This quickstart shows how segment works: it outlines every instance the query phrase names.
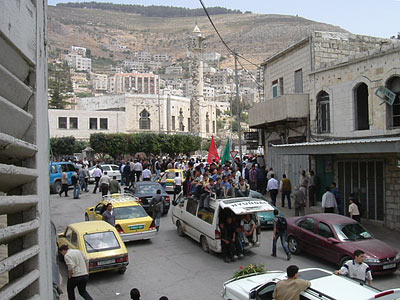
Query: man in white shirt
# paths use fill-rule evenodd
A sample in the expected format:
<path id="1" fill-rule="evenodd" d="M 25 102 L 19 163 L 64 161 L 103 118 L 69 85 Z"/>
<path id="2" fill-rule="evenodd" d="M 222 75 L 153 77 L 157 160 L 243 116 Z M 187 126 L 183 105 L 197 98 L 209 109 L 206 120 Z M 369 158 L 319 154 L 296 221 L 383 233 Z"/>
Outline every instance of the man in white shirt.
<path id="1" fill-rule="evenodd" d="M 142 176 L 143 167 L 139 160 L 138 159 L 134 165 L 133 164 L 133 169 L 135 173 L 136 177 L 136 181 L 139 181 L 140 179 L 141 174 Z"/>
<path id="2" fill-rule="evenodd" d="M 107 195 L 109 190 L 109 186 L 111 182 L 111 180 L 109 176 L 108 177 L 107 172 L 104 172 L 103 176 L 100 178 L 99 183 L 102 194 L 102 196 L 103 196 Z"/>
<path id="3" fill-rule="evenodd" d="M 336 200 L 335 195 L 331 192 L 329 187 L 326 187 L 326 192 L 323 194 L 322 199 L 322 208 L 324 208 L 324 213 L 333 213 L 335 212 L 335 208 L 337 208 L 337 204 Z"/>
<path id="4" fill-rule="evenodd" d="M 142 175 L 143 181 L 151 181 L 152 174 L 149 168 L 150 167 L 146 167 L 143 171 Z"/>
<path id="5" fill-rule="evenodd" d="M 366 257 L 364 252 L 361 250 L 356 250 L 354 253 L 354 260 L 350 260 L 345 263 L 340 270 L 335 271 L 334 274 L 339 275 L 348 275 L 350 278 L 357 279 L 365 283 L 366 281 L 370 285 L 372 284 L 372 280 L 373 280 L 371 271 L 369 267 L 364 261 Z"/>
<path id="6" fill-rule="evenodd" d="M 278 193 L 279 187 L 279 182 L 273 177 L 275 176 L 274 174 L 270 174 L 271 178 L 268 180 L 267 189 L 266 187 L 267 192 L 269 192 L 272 202 L 272 203 L 275 207 L 276 203 L 276 198 Z"/>
<path id="7" fill-rule="evenodd" d="M 61 245 L 59 249 L 60 253 L 64 256 L 64 259 L 68 269 L 68 279 L 67 283 L 68 299 L 71 300 L 75 300 L 75 287 L 78 287 L 78 291 L 81 296 L 86 300 L 93 300 L 93 299 L 86 290 L 86 286 L 89 278 L 88 274 L 89 264 L 88 266 L 89 261 L 87 257 L 78 249 L 71 249 L 66 245 Z"/>

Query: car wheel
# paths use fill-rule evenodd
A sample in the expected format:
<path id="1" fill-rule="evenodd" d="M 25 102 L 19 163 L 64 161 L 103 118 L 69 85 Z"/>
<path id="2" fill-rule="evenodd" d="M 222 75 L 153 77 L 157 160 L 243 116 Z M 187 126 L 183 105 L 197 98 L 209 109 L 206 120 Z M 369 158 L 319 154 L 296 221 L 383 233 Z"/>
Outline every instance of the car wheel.
<path id="1" fill-rule="evenodd" d="M 118 273 L 122 275 L 123 274 L 125 273 L 127 268 L 125 267 L 120 269 L 119 268 Z"/>
<path id="2" fill-rule="evenodd" d="M 85 221 L 90 221 L 88 214 L 85 213 Z"/>
<path id="3" fill-rule="evenodd" d="M 177 227 L 177 231 L 179 236 L 184 236 L 185 234 L 182 227 L 181 223 L 178 221 L 176 225 Z"/>
<path id="4" fill-rule="evenodd" d="M 301 250 L 300 249 L 299 244 L 297 239 L 292 236 L 291 235 L 288 239 L 288 245 L 289 251 L 293 254 L 299 254 Z"/>
<path id="5" fill-rule="evenodd" d="M 52 191 L 56 194 L 60 193 L 61 189 L 62 189 L 62 185 L 60 181 L 56 181 L 52 186 Z"/>
<path id="6" fill-rule="evenodd" d="M 348 256 L 343 256 L 345 257 L 342 257 L 339 263 L 339 267 L 342 267 L 345 263 L 346 262 L 349 260 L 352 260 L 352 258 Z"/>
<path id="7" fill-rule="evenodd" d="M 207 240 L 205 236 L 201 236 L 200 240 L 202 248 L 204 252 L 209 253 L 209 248 Z"/>

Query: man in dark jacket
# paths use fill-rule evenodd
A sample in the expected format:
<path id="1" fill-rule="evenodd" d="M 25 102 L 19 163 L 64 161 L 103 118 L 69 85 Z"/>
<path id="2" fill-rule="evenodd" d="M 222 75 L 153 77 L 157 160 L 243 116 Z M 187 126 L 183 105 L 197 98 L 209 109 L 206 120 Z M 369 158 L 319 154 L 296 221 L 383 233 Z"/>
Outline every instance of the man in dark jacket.
<path id="1" fill-rule="evenodd" d="M 113 207 L 111 203 L 108 203 L 104 212 L 102 216 L 103 216 L 103 220 L 113 226 L 115 226 L 115 214 L 113 210 Z"/>
<path id="2" fill-rule="evenodd" d="M 164 197 L 161 196 L 161 190 L 157 190 L 156 195 L 152 197 L 152 198 L 149 204 L 150 208 L 152 211 L 152 216 L 155 222 L 156 227 L 157 231 L 159 231 L 160 221 L 161 216 L 165 202 Z"/>
<path id="3" fill-rule="evenodd" d="M 266 182 L 266 173 L 264 168 L 258 165 L 256 169 L 257 183 L 257 191 L 263 194 L 265 194 Z"/>

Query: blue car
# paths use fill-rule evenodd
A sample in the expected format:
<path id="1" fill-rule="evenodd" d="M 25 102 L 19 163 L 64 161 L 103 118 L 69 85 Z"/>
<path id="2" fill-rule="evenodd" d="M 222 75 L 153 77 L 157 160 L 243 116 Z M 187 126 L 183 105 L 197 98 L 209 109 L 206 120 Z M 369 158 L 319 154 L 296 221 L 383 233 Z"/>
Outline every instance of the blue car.
<path id="1" fill-rule="evenodd" d="M 59 193 L 62 187 L 61 180 L 61 176 L 63 172 L 66 172 L 68 176 L 68 184 L 72 186 L 71 176 L 77 172 L 76 168 L 73 163 L 69 162 L 50 162 L 49 164 L 50 182 L 50 192 L 53 193 Z"/>
<path id="2" fill-rule="evenodd" d="M 261 212 L 257 213 L 259 220 L 261 228 L 262 229 L 268 229 L 273 227 L 274 214 L 272 210 L 268 212 Z M 268 202 L 269 202 L 265 196 L 258 192 L 253 190 L 250 190 L 250 192 L 249 196 L 253 198 L 264 200 Z M 270 203 L 274 208 L 274 209 L 278 209 L 279 213 L 279 216 L 283 216 L 283 215 L 279 209 Z"/>

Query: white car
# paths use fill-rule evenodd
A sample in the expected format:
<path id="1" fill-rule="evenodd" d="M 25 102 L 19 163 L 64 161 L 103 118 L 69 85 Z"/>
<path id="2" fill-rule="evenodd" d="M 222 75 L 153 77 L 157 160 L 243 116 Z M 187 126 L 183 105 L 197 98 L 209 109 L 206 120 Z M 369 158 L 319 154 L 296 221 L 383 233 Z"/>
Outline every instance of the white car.
<path id="1" fill-rule="evenodd" d="M 395 289 L 384 291 L 379 290 L 375 288 L 344 276 L 335 275 L 331 272 L 322 269 L 314 268 L 304 269 L 299 271 L 299 278 L 311 281 L 311 287 L 301 293 L 300 298 L 302 300 L 370 300 L 374 299 L 387 300 L 395 300 L 400 298 L 400 289 Z M 222 298 L 226 300 L 273 300 L 273 292 L 277 283 L 281 280 L 286 279 L 286 272 L 280 271 L 269 272 L 240 277 L 236 279 L 231 279 L 223 284 Z"/>
<path id="2" fill-rule="evenodd" d="M 119 181 L 121 181 L 121 174 L 118 166 L 113 164 L 102 164 L 101 167 L 103 171 L 104 172 L 102 173 L 107 172 L 107 174 L 111 179 L 115 179 Z M 89 168 L 89 182 L 91 183 L 95 182 L 93 175 L 93 174 L 95 167 L 95 166 Z"/>

